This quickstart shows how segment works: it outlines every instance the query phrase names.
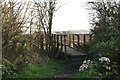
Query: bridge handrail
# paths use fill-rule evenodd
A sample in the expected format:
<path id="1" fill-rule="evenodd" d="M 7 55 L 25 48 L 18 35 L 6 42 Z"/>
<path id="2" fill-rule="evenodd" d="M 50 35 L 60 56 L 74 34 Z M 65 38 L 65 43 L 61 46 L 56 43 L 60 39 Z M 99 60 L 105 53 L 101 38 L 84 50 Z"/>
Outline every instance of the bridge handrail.
<path id="1" fill-rule="evenodd" d="M 93 35 L 89 34 L 57 34 L 52 34 L 53 38 L 53 43 L 58 46 L 57 47 L 59 50 L 59 46 L 60 44 L 61 48 L 64 46 L 65 46 L 65 50 L 66 50 L 66 46 L 72 47 L 71 46 L 72 43 L 73 45 L 73 47 L 76 42 L 78 45 L 81 44 L 85 45 L 86 43 L 86 36 L 90 36 L 89 37 L 88 41 L 91 41 L 93 39 Z M 80 37 L 81 35 L 83 36 L 82 40 L 83 39 L 81 43 L 80 41 Z M 76 35 L 77 36 L 77 40 L 78 41 L 74 40 Z M 67 35 L 69 39 L 68 40 L 66 39 Z M 71 36 L 71 35 L 72 35 L 72 39 Z M 63 39 L 63 37 L 64 37 L 64 38 Z M 63 44 L 63 42 L 64 42 L 64 43 Z M 67 43 L 68 43 L 68 44 L 67 45 Z"/>

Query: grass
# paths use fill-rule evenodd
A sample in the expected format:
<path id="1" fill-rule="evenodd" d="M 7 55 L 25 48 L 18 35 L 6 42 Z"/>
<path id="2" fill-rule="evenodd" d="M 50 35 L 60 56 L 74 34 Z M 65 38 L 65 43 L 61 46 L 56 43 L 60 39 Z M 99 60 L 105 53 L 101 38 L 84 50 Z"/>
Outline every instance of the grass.
<path id="1" fill-rule="evenodd" d="M 69 62 L 62 60 L 56 60 L 50 59 L 48 63 L 48 64 L 41 65 L 39 64 L 30 64 L 26 67 L 21 70 L 21 71 L 16 74 L 18 75 L 12 75 L 9 77 L 14 78 L 47 78 L 52 77 L 58 73 L 62 72 L 63 71 L 69 66 L 70 66 L 72 65 L 67 63 Z"/>

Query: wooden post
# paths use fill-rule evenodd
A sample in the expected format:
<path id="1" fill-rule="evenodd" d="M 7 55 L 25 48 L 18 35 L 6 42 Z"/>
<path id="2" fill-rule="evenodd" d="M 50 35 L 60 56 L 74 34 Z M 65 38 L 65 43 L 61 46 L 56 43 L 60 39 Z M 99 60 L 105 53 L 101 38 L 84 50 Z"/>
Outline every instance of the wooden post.
<path id="1" fill-rule="evenodd" d="M 51 41 L 51 45 L 50 49 L 51 51 L 54 45 L 54 41 L 53 43 L 54 39 L 54 35 L 52 33 Z"/>
<path id="2" fill-rule="evenodd" d="M 74 33 L 73 35 L 73 48 L 74 46 Z"/>
<path id="3" fill-rule="evenodd" d="M 85 47 L 86 40 L 85 33 L 83 36 L 83 41 Z"/>
<path id="4" fill-rule="evenodd" d="M 57 35 L 57 49 L 59 49 L 59 35 Z"/>
<path id="5" fill-rule="evenodd" d="M 56 34 L 53 34 L 53 47 L 56 47 Z"/>
<path id="6" fill-rule="evenodd" d="M 69 45 L 71 48 L 71 34 L 69 34 Z"/>
<path id="7" fill-rule="evenodd" d="M 41 44 L 40 47 L 41 45 L 41 49 L 43 52 L 43 37 L 42 35 L 40 39 L 42 40 L 40 40 Z"/>
<path id="8" fill-rule="evenodd" d="M 54 47 L 54 34 L 52 34 L 52 43 Z"/>
<path id="9" fill-rule="evenodd" d="M 56 48 L 56 34 L 54 34 L 54 45 Z"/>
<path id="10" fill-rule="evenodd" d="M 78 39 L 78 47 L 79 45 L 79 34 L 77 35 Z"/>
<path id="11" fill-rule="evenodd" d="M 64 49 L 65 47 L 65 53 L 66 51 L 66 35 L 64 35 L 64 47 L 65 45 Z"/>
<path id="12" fill-rule="evenodd" d="M 62 42 L 63 44 L 62 39 L 62 34 L 61 36 L 61 50 L 62 52 L 63 45 Z"/>

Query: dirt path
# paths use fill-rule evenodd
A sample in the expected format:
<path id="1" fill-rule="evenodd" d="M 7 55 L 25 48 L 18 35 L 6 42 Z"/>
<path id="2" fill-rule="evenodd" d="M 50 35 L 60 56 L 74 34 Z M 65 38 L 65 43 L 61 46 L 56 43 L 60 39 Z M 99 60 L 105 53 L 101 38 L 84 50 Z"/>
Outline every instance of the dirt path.
<path id="1" fill-rule="evenodd" d="M 71 78 L 73 74 L 77 72 L 79 70 L 77 68 L 71 67 L 73 68 L 69 68 L 67 69 L 63 72 L 55 75 L 53 78 Z"/>

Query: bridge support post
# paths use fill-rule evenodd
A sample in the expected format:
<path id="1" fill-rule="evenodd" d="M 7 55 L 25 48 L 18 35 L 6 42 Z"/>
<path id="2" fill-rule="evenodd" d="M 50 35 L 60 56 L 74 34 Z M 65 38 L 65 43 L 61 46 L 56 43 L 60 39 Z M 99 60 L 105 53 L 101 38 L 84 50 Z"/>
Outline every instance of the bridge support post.
<path id="1" fill-rule="evenodd" d="M 64 47 L 65 45 L 64 49 L 65 47 L 65 53 L 66 51 L 66 35 L 64 35 Z"/>

